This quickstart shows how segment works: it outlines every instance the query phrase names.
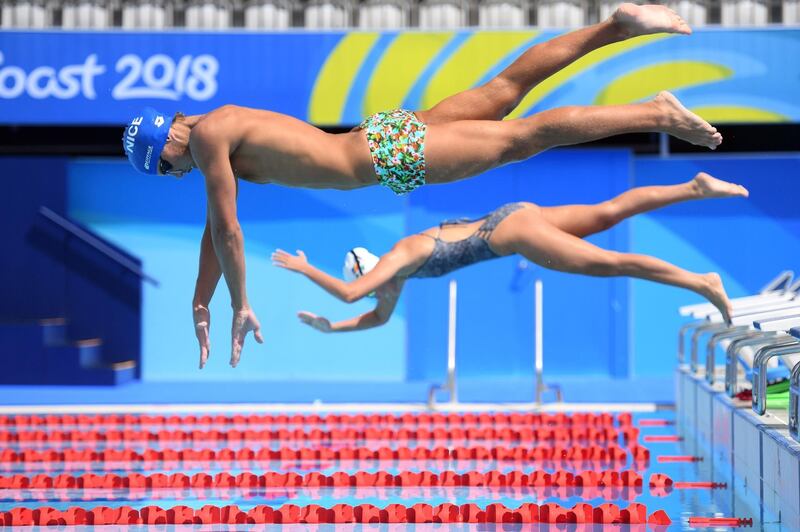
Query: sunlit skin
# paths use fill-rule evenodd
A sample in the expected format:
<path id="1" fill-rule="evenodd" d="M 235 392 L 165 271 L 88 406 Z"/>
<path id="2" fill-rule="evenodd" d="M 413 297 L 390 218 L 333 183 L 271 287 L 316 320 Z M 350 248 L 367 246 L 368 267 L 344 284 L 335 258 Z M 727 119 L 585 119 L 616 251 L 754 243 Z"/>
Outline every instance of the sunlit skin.
<path id="1" fill-rule="evenodd" d="M 646 131 L 666 132 L 685 141 L 715 149 L 722 140 L 720 133 L 703 119 L 684 108 L 673 95 L 663 92 L 643 103 L 612 106 L 569 106 L 545 111 L 521 119 L 503 120 L 535 85 L 590 51 L 629 38 L 650 33 L 692 33 L 686 23 L 666 7 L 624 4 L 607 20 L 533 46 L 493 79 L 482 85 L 447 98 L 430 109 L 414 111 L 427 128 L 424 148 L 427 184 L 446 183 L 470 177 L 501 165 L 523 160 L 554 146 L 577 144 L 617 134 Z M 360 129 L 333 135 L 295 118 L 275 112 L 226 105 L 203 115 L 181 117 L 173 122 L 161 160 L 171 166 L 170 174 L 179 178 L 196 167 L 204 174 L 207 194 L 207 221 L 201 244 L 199 271 L 193 303 L 196 332 L 200 343 L 200 367 L 204 367 L 210 351 L 208 305 L 220 276 L 224 275 L 234 311 L 230 365 L 237 366 L 246 334 L 253 331 L 257 341 L 261 341 L 260 325 L 246 295 L 244 245 L 236 210 L 238 179 L 258 183 L 313 188 L 353 189 L 378 184 L 365 133 Z"/>
<path id="2" fill-rule="evenodd" d="M 597 276 L 630 276 L 692 290 L 706 298 L 717 307 L 726 321 L 730 321 L 731 307 L 719 275 L 715 273 L 698 274 L 685 270 L 659 259 L 645 255 L 615 252 L 602 249 L 583 240 L 587 236 L 603 231 L 632 216 L 682 201 L 730 197 L 748 197 L 748 191 L 742 186 L 719 180 L 705 173 L 699 173 L 691 181 L 678 185 L 634 188 L 611 200 L 596 205 L 571 205 L 555 207 L 540 207 L 532 203 L 512 213 L 499 223 L 488 239 L 489 246 L 500 256 L 518 254 L 543 267 L 559 271 Z M 435 235 L 446 241 L 463 240 L 477 231 L 483 219 L 468 224 L 448 225 L 426 229 L 422 234 L 412 235 L 397 242 L 388 253 L 382 256 L 376 266 L 353 282 L 346 282 L 325 273 L 311 265 L 301 249 L 294 255 L 279 249 L 271 257 L 274 265 L 302 274 L 338 299 L 350 303 L 374 292 L 377 300 L 375 308 L 359 316 L 333 323 L 325 317 L 306 311 L 299 312 L 298 316 L 302 322 L 322 332 L 341 332 L 367 329 L 385 324 L 390 318 L 407 279 L 423 265 L 433 252 Z"/>

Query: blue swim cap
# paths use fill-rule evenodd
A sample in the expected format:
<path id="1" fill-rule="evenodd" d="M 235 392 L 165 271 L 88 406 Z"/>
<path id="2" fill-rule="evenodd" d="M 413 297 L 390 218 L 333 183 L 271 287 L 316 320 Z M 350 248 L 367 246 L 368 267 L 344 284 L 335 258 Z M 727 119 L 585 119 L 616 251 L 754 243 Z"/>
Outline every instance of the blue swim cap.
<path id="1" fill-rule="evenodd" d="M 156 175 L 158 174 L 158 164 L 161 153 L 167 140 L 172 120 L 165 115 L 147 106 L 139 115 L 133 118 L 124 130 L 122 141 L 124 150 L 130 162 L 136 170 L 142 173 Z"/>

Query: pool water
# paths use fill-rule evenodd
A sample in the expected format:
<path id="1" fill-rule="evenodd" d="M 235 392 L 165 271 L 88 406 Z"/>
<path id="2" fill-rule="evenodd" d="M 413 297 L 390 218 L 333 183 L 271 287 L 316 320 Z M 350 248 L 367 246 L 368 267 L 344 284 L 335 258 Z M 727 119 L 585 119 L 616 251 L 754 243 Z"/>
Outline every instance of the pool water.
<path id="1" fill-rule="evenodd" d="M 674 417 L 670 411 L 633 414 L 627 427 L 639 429 L 628 442 L 619 418 L 606 432 L 595 426 L 588 438 L 576 420 L 567 418 L 564 426 L 549 425 L 538 435 L 544 437 L 559 428 L 558 439 L 532 440 L 524 425 L 500 424 L 493 428 L 512 430 L 501 435 L 480 432 L 480 424 L 424 426 L 444 430 L 454 438 L 433 437 L 427 432 L 418 440 L 401 431 L 404 425 L 388 423 L 372 428 L 393 429 L 388 435 L 401 438 L 346 439 L 334 428 L 311 424 L 279 425 L 293 431 L 294 437 L 281 437 L 240 438 L 242 430 L 275 431 L 277 425 L 170 424 L 166 433 L 163 426 L 94 425 L 88 438 L 86 427 L 55 425 L 3 427 L 3 451 L 41 451 L 125 449 L 137 452 L 138 459 L 114 461 L 0 460 L 0 513 L 19 507 L 35 508 L 48 507 L 63 511 L 73 507 L 126 506 L 138 510 L 150 506 L 165 508 L 184 506 L 197 510 L 209 505 L 222 507 L 234 504 L 244 512 L 262 504 L 276 509 L 287 504 L 330 508 L 338 504 L 360 505 L 370 504 L 382 509 L 391 504 L 414 505 L 473 504 L 482 509 L 496 502 L 512 509 L 526 503 L 556 503 L 566 508 L 585 502 L 595 507 L 610 503 L 626 509 L 631 503 L 645 504 L 648 516 L 662 509 L 673 524 L 649 528 L 661 530 L 687 530 L 689 516 L 753 518 L 755 527 L 780 530 L 773 517 L 747 505 L 746 493 L 737 493 L 736 480 L 723 478 L 712 461 L 660 463 L 660 456 L 700 456 L 692 441 L 650 441 L 653 436 L 675 435 Z M 207 449 L 222 450 L 330 449 L 345 453 L 351 448 L 364 448 L 364 459 L 288 459 L 256 460 L 234 459 L 160 460 L 141 457 L 149 450 Z M 494 448 L 513 448 L 555 447 L 565 450 L 559 456 L 520 460 L 498 460 L 486 456 Z M 654 474 L 666 475 L 675 482 L 712 481 L 727 483 L 727 487 L 695 489 L 649 486 Z M 569 459 L 564 454 L 581 448 L 608 449 L 617 448 L 627 451 L 626 459 Z M 293 486 L 274 478 L 268 486 L 234 482 L 238 474 L 262 475 L 269 472 L 294 475 Z M 404 449 L 446 448 L 451 455 L 416 459 L 390 457 Z M 641 485 L 608 485 L 597 478 L 627 471 L 628 478 L 641 478 Z M 552 475 L 540 485 L 511 485 L 510 475 Z M 446 475 L 469 475 L 471 485 L 449 485 L 438 479 Z M 453 449 L 482 448 L 479 460 L 453 456 Z M 391 475 L 391 485 L 365 485 L 367 474 Z M 106 484 L 95 478 L 91 487 L 76 487 L 77 479 L 90 474 L 104 476 Z M 633 459 L 634 447 L 648 448 L 650 460 Z M 148 487 L 140 475 L 159 475 L 158 487 Z M 663 422 L 659 426 L 641 422 L 653 418 Z M 602 525 L 570 525 L 593 530 Z M 296 480 L 317 472 L 312 481 Z M 630 525 L 631 529 L 646 530 L 648 525 Z M 328 482 L 338 475 L 335 485 L 319 485 Z M 514 435 L 527 434 L 526 440 L 514 439 Z M 223 481 L 212 480 L 221 473 L 226 474 Z M 114 432 L 113 441 L 102 439 Z M 526 525 L 544 529 L 549 525 Z M 618 531 L 622 525 L 607 525 Z M 573 480 L 579 474 L 583 482 Z"/>

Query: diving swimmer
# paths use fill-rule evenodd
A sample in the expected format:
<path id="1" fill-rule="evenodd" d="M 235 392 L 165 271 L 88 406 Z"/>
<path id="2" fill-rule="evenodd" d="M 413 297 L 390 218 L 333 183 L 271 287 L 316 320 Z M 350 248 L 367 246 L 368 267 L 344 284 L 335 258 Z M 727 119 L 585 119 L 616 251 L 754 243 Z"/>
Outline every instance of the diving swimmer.
<path id="1" fill-rule="evenodd" d="M 678 185 L 638 187 L 600 204 L 541 207 L 529 202 L 508 203 L 477 220 L 444 221 L 438 226 L 404 238 L 397 242 L 390 251 L 379 258 L 361 246 L 347 252 L 343 271 L 345 282 L 310 265 L 302 250 L 294 255 L 278 249 L 272 256 L 273 265 L 300 273 L 340 300 L 351 303 L 374 292 L 377 302 L 374 309 L 356 317 L 332 324 L 327 318 L 304 311 L 298 314 L 301 321 L 322 332 L 341 332 L 367 329 L 385 324 L 391 316 L 406 281 L 413 278 L 440 277 L 462 267 L 508 255 L 518 254 L 545 268 L 564 272 L 603 277 L 628 276 L 688 289 L 706 297 L 721 313 L 726 321 L 730 321 L 731 307 L 719 275 L 715 273 L 693 273 L 651 256 L 605 250 L 583 240 L 587 236 L 603 231 L 632 216 L 683 201 L 712 198 L 746 197 L 750 194 L 744 187 L 723 181 L 701 172 L 690 181 Z"/>

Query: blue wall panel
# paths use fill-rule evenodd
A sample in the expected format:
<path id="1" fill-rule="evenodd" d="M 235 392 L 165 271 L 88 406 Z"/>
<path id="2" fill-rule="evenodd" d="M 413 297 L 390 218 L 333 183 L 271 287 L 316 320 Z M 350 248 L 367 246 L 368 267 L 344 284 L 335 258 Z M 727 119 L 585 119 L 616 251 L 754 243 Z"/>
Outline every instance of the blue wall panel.
<path id="1" fill-rule="evenodd" d="M 0 160 L 0 179 L 4 192 L 0 197 L 0 218 L 4 229 L 3 258 L 0 262 L 0 284 L 3 296 L 0 300 L 0 321 L 62 317 L 65 310 L 65 285 L 66 273 L 60 265 L 59 258 L 52 255 L 50 243 L 58 235 L 51 235 L 47 224 L 43 223 L 38 213 L 39 207 L 43 205 L 63 214 L 66 209 L 66 170 L 67 160 L 63 158 L 5 157 Z"/>
<path id="2" fill-rule="evenodd" d="M 0 322 L 31 322 L 47 318 L 64 318 L 66 325 L 65 341 L 99 338 L 102 342 L 102 352 L 98 362 L 138 361 L 140 353 L 140 327 L 141 281 L 137 276 L 101 252 L 39 214 L 40 207 L 46 207 L 59 215 L 66 214 L 68 201 L 67 184 L 68 158 L 22 158 L 0 157 L 0 173 L 6 193 L 0 199 L 0 219 L 5 230 L 3 258 L 0 262 L 0 281 L 3 296 L 0 300 Z M 25 368 L 6 367 L 3 381 L 8 382 L 35 382 L 41 374 L 25 375 Z M 43 347 L 41 340 L 34 345 L 22 338 L 15 345 L 13 357 L 20 358 L 32 356 Z M 136 264 L 136 258 L 125 256 L 132 263 Z M 116 250 L 119 254 L 126 255 L 124 250 Z"/>

